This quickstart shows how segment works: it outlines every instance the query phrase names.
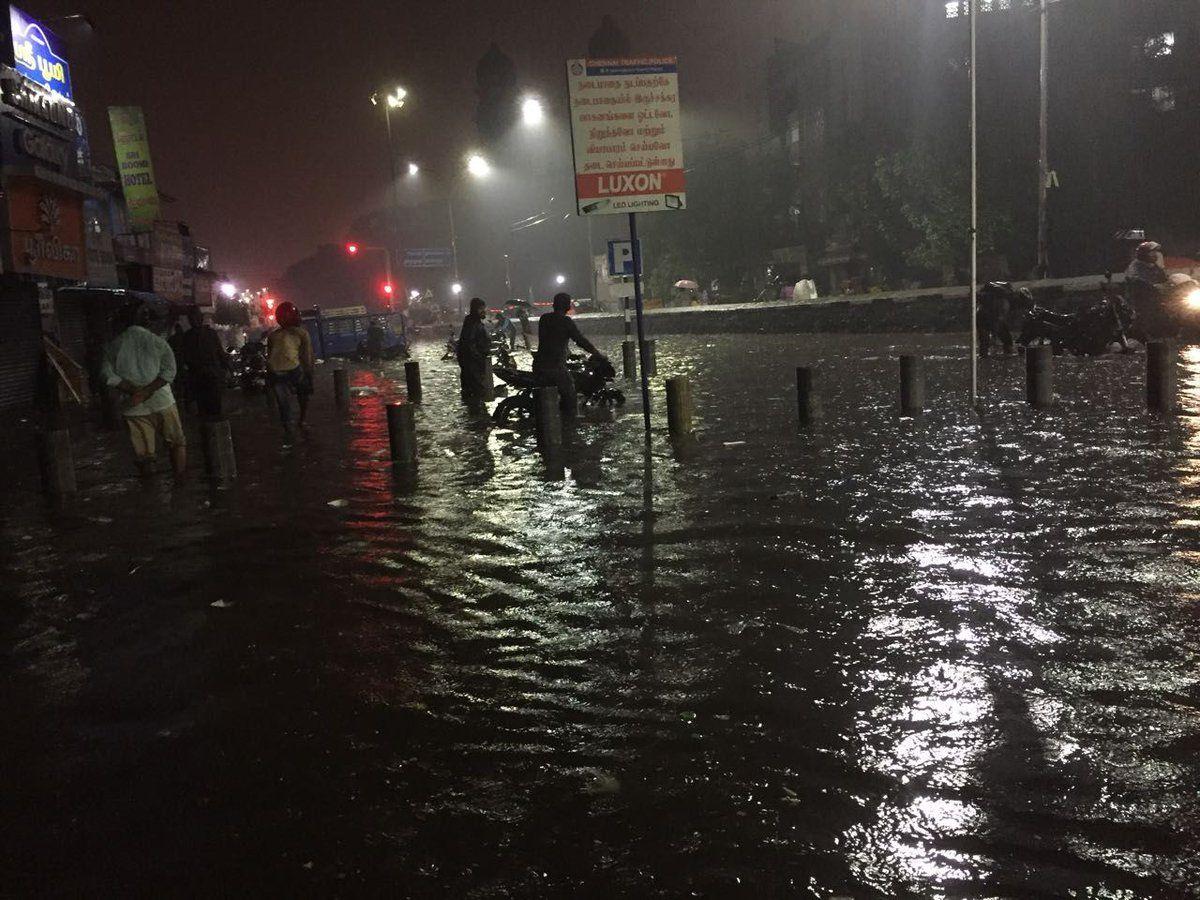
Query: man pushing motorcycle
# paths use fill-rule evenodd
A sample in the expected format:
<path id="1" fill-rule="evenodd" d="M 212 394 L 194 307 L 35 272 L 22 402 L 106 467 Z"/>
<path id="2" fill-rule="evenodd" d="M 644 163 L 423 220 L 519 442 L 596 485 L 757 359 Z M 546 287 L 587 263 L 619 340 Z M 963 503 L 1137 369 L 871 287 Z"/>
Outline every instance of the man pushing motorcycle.
<path id="1" fill-rule="evenodd" d="M 553 299 L 553 311 L 540 316 L 538 327 L 538 349 L 534 355 L 533 371 L 543 385 L 557 387 L 560 397 L 562 411 L 565 416 L 572 417 L 579 411 L 575 384 L 567 365 L 568 347 L 572 341 L 585 351 L 593 356 L 605 358 L 582 334 L 575 322 L 568 314 L 572 306 L 572 299 L 568 293 L 559 293 Z"/>

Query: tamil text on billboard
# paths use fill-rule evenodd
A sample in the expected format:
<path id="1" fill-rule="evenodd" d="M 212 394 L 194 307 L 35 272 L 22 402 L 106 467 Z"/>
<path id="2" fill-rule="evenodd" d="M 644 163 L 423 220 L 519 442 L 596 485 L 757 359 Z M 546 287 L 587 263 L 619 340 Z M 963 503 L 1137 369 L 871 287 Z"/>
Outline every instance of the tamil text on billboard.
<path id="1" fill-rule="evenodd" d="M 58 51 L 58 39 L 39 23 L 14 6 L 10 6 L 10 16 L 9 20 L 14 66 L 18 72 L 33 81 L 67 98 L 72 97 L 69 67 L 66 60 Z"/>
<path id="2" fill-rule="evenodd" d="M 573 59 L 567 63 L 576 182 L 577 210 L 582 215 L 645 212 L 684 209 L 686 202 L 677 60 L 673 56 L 635 59 Z"/>
<path id="3" fill-rule="evenodd" d="M 154 177 L 144 116 L 140 107 L 110 107 L 108 111 L 119 172 L 128 213 L 129 228 L 133 231 L 145 231 L 151 229 L 160 212 L 159 199 Z"/>

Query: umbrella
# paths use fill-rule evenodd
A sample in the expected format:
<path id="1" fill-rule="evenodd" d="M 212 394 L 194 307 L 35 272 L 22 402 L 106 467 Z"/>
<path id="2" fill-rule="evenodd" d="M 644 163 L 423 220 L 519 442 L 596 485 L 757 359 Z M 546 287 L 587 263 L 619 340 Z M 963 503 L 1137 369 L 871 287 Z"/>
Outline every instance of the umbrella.
<path id="1" fill-rule="evenodd" d="M 675 283 L 674 288 L 682 290 L 694 291 L 698 292 L 700 288 L 697 282 L 689 280 L 682 280 Z"/>

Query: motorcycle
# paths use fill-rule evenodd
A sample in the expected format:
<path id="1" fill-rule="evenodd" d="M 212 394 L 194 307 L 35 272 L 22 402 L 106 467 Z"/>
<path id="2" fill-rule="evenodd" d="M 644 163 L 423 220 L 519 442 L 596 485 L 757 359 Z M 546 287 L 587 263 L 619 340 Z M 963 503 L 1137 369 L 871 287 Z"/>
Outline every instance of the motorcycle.
<path id="1" fill-rule="evenodd" d="M 1086 309 L 1073 313 L 1057 313 L 1035 304 L 1026 313 L 1019 343 L 1025 347 L 1048 343 L 1056 356 L 1066 352 L 1082 356 L 1095 356 L 1107 352 L 1113 344 L 1119 344 L 1123 352 L 1131 352 L 1129 338 L 1144 342 L 1145 338 L 1137 324 L 1133 307 L 1119 294 L 1106 285 L 1101 300 Z"/>
<path id="2" fill-rule="evenodd" d="M 615 369 L 607 359 L 599 356 L 586 357 L 573 354 L 568 361 L 568 369 L 572 376 L 581 406 L 611 407 L 625 404 L 624 392 L 610 386 L 616 375 Z M 494 421 L 499 425 L 507 424 L 510 419 L 525 420 L 532 418 L 535 409 L 534 390 L 545 385 L 534 372 L 522 371 L 513 367 L 495 369 L 496 376 L 516 391 L 500 402 L 493 414 Z"/>
<path id="3" fill-rule="evenodd" d="M 268 381 L 267 374 L 268 369 L 266 347 L 264 341 L 250 341 L 239 351 L 240 361 L 240 371 L 239 380 L 242 390 L 252 393 L 266 390 Z"/>

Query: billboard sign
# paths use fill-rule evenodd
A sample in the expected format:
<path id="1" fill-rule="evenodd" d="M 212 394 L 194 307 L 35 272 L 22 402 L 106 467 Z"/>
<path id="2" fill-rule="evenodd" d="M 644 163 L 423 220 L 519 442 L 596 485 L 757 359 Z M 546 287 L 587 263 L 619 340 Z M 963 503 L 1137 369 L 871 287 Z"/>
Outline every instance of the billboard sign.
<path id="1" fill-rule="evenodd" d="M 10 27 L 14 67 L 20 74 L 50 90 L 69 99 L 72 95 L 69 68 L 66 60 L 58 51 L 58 39 L 35 20 L 14 6 L 10 6 Z"/>
<path id="2" fill-rule="evenodd" d="M 149 231 L 160 214 L 158 191 L 155 183 L 146 128 L 143 113 L 140 107 L 110 107 L 108 111 L 118 166 L 128 213 L 129 228 L 133 231 Z"/>
<path id="3" fill-rule="evenodd" d="M 578 214 L 583 215 L 636 213 L 685 209 L 686 199 L 677 64 L 675 56 L 632 59 L 576 59 L 567 62 Z"/>

